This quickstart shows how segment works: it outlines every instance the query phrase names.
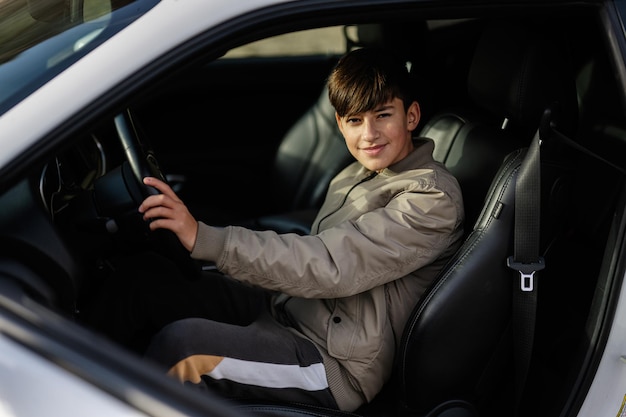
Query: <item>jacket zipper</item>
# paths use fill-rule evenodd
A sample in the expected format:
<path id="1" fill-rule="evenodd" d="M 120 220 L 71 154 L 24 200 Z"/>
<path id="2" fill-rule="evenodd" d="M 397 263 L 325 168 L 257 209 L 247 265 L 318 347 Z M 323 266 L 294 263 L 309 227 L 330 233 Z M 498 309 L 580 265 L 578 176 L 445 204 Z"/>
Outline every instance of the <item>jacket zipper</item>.
<path id="1" fill-rule="evenodd" d="M 318 233 L 322 222 L 342 208 L 346 201 L 349 195 L 355 188 L 361 184 L 370 180 L 377 176 L 379 174 L 376 172 L 374 172 L 362 179 L 353 185 L 345 195 L 340 205 L 330 212 L 319 221 L 315 233 Z"/>

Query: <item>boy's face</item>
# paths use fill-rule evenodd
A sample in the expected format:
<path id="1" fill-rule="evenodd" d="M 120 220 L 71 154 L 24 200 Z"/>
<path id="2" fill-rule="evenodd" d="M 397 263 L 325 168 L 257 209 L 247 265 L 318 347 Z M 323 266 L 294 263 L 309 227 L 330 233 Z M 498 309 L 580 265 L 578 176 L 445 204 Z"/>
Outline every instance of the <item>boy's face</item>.
<path id="1" fill-rule="evenodd" d="M 347 115 L 343 117 L 336 116 L 338 126 L 344 137 L 349 151 L 357 160 L 369 170 L 378 172 L 394 163 L 404 159 L 413 149 L 412 138 L 412 131 L 416 128 L 420 118 L 420 110 L 417 102 L 413 102 L 406 113 L 401 99 L 395 97 L 392 101 L 388 102 L 373 110 L 358 114 Z"/>

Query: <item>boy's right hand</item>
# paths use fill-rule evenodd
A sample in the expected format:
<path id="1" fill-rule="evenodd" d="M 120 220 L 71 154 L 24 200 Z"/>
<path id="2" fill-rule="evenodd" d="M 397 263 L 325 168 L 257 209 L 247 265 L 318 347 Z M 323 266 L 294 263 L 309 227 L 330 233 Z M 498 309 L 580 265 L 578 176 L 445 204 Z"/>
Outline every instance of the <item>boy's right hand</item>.
<path id="1" fill-rule="evenodd" d="M 195 244 L 197 233 L 198 224 L 195 218 L 191 214 L 184 203 L 178 197 L 168 184 L 154 177 L 146 177 L 143 181 L 145 185 L 156 188 L 161 194 L 148 196 L 139 207 L 139 212 L 143 214 L 143 220 L 152 220 L 149 225 L 150 230 L 162 229 L 166 229 L 175 233 L 181 243 L 187 250 L 191 252 Z"/>

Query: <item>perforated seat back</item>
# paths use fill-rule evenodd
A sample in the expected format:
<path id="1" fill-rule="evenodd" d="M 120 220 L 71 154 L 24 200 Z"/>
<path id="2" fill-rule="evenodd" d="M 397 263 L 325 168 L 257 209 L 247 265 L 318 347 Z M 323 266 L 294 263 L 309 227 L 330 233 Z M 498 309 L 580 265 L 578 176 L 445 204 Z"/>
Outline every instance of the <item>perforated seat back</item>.
<path id="1" fill-rule="evenodd" d="M 509 254 L 514 214 L 515 179 L 525 151 L 519 150 L 510 154 L 497 174 L 481 217 L 461 248 L 432 288 L 423 298 L 414 312 L 407 326 L 398 360 L 403 402 L 411 410 L 425 411 L 451 399 L 462 399 L 472 402 L 476 400 L 476 392 L 482 389 L 489 392 L 495 388 L 488 379 L 512 370 L 508 367 L 512 352 L 508 335 L 511 310 L 511 296 L 514 277 L 504 261 Z"/>
<path id="2" fill-rule="evenodd" d="M 483 399 L 504 398 L 515 374 L 512 367 L 511 316 L 512 285 L 518 282 L 516 272 L 507 267 L 506 260 L 513 252 L 512 244 L 514 221 L 515 180 L 526 149 L 539 125 L 543 110 L 557 103 L 572 111 L 575 101 L 573 79 L 569 78 L 562 52 L 539 27 L 511 23 L 487 27 L 479 42 L 468 80 L 470 95 L 478 105 L 466 113 L 448 112 L 437 115 L 424 129 L 423 135 L 435 135 L 437 155 L 457 177 L 463 190 L 470 230 L 465 242 L 416 306 L 407 324 L 397 359 L 397 390 L 401 407 L 417 414 L 424 413 L 448 401 L 461 400 L 480 406 Z M 493 122 L 498 113 L 511 124 L 505 129 Z M 481 109 L 485 113 L 481 116 L 475 113 Z"/>

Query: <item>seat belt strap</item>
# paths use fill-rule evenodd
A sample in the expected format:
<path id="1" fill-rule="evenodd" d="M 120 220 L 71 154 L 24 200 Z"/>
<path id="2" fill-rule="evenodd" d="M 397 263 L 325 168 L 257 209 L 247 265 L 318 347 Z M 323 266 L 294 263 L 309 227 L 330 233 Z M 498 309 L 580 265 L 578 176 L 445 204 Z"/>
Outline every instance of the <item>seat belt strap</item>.
<path id="1" fill-rule="evenodd" d="M 544 114 L 541 124 L 532 139 L 517 176 L 515 188 L 514 254 L 507 259 L 507 266 L 519 272 L 519 285 L 513 284 L 513 315 L 515 378 L 515 410 L 519 410 L 530 365 L 534 341 L 538 283 L 536 273 L 545 267 L 545 261 L 539 254 L 540 240 L 541 184 L 540 161 L 540 152 L 541 142 L 545 129 L 549 128 L 550 113 L 548 109 Z"/>

